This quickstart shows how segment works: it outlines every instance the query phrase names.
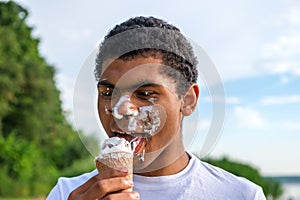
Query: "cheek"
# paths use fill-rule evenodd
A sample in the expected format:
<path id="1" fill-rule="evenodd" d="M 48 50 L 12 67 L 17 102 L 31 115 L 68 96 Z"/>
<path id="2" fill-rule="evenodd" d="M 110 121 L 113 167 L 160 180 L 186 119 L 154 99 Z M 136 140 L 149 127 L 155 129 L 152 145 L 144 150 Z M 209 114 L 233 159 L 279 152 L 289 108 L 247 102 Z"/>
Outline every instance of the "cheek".
<path id="1" fill-rule="evenodd" d="M 173 136 L 180 134 L 180 129 L 182 117 L 180 110 L 180 104 L 176 103 L 172 105 L 174 106 L 170 106 L 170 107 L 167 111 L 167 118 L 164 127 L 162 131 L 165 132 L 162 134 L 166 135 L 171 138 Z"/>
<path id="2" fill-rule="evenodd" d="M 174 140 L 172 139 L 178 138 L 178 137 L 180 134 L 181 117 L 179 113 L 179 107 L 177 111 L 174 110 L 170 112 L 167 112 L 167 118 L 165 123 L 161 130 L 155 135 L 151 138 L 146 147 L 150 152 L 161 149 L 165 147 L 170 143 Z"/>
<path id="3" fill-rule="evenodd" d="M 110 128 L 109 124 L 110 126 L 109 119 L 109 114 L 108 116 L 105 112 L 105 107 L 104 105 L 106 104 L 101 103 L 100 104 L 98 100 L 98 107 L 97 105 L 98 112 L 98 116 L 100 120 L 100 122 L 107 133 L 108 133 Z"/>
<path id="4" fill-rule="evenodd" d="M 101 123 L 104 118 L 105 111 L 104 110 L 104 106 L 102 106 L 99 102 L 98 100 L 97 110 L 98 108 L 98 115 L 100 119 Z"/>

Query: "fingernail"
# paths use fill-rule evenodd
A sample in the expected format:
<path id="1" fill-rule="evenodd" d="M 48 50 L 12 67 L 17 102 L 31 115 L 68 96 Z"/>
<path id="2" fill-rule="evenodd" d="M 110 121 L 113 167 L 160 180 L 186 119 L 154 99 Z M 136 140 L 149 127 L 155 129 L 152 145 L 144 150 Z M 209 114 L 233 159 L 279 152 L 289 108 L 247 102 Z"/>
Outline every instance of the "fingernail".
<path id="1" fill-rule="evenodd" d="M 138 199 L 140 198 L 139 193 L 136 192 L 132 193 L 133 197 L 133 198 Z"/>
<path id="2" fill-rule="evenodd" d="M 126 184 L 133 186 L 131 185 L 133 185 L 133 181 L 130 179 L 126 179 Z"/>

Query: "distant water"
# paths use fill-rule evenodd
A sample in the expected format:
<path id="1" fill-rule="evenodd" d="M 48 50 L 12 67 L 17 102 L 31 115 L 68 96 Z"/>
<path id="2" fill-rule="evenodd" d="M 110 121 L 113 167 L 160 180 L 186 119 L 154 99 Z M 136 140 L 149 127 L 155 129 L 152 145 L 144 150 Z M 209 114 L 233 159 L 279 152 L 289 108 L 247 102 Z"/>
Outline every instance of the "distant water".
<path id="1" fill-rule="evenodd" d="M 282 200 L 300 200 L 300 183 L 283 183 L 284 192 L 283 196 L 279 199 Z"/>
<path id="2" fill-rule="evenodd" d="M 283 177 L 271 177 L 281 182 L 284 190 L 284 194 L 281 196 L 280 200 L 300 200 L 300 176 L 287 176 Z"/>

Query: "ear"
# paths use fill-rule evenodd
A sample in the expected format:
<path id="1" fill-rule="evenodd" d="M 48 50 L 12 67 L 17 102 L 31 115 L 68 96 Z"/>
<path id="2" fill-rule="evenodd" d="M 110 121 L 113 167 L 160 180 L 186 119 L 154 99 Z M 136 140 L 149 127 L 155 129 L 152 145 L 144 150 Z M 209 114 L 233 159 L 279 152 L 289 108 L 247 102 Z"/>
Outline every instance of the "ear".
<path id="1" fill-rule="evenodd" d="M 191 115 L 196 108 L 198 99 L 200 93 L 200 89 L 198 85 L 195 83 L 190 86 L 190 87 L 184 95 L 182 99 L 182 102 L 181 111 L 184 116 L 187 116 Z"/>

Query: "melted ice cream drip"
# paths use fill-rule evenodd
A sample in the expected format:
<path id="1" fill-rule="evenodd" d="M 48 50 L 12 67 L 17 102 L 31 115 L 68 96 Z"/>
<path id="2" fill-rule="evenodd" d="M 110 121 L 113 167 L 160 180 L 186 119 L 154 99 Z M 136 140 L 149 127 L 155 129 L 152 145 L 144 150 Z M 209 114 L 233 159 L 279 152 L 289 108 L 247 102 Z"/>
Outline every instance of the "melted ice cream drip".
<path id="1" fill-rule="evenodd" d="M 138 154 L 139 158 L 139 162 L 142 164 L 144 162 L 145 158 L 145 149 L 143 149 L 142 153 Z"/>

